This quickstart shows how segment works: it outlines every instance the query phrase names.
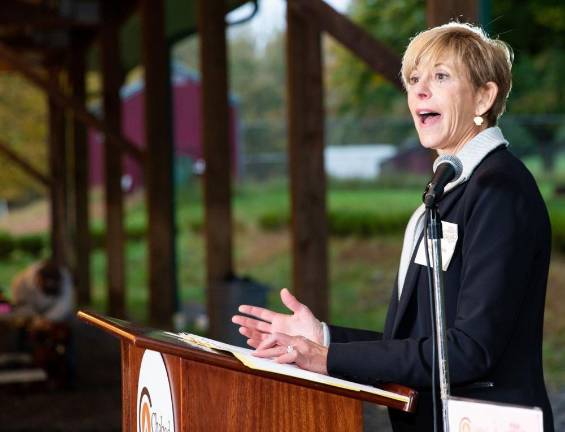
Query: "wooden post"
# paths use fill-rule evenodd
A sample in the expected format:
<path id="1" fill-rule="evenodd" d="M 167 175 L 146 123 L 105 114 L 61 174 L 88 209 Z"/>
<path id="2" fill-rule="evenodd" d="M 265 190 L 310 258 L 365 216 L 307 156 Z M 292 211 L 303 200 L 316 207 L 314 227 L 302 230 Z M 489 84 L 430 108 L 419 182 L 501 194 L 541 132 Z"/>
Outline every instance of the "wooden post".
<path id="1" fill-rule="evenodd" d="M 319 319 L 327 320 L 329 306 L 327 241 L 326 188 L 324 165 L 324 119 L 321 39 L 320 31 L 288 6 L 287 11 L 287 37 L 289 144 L 289 158 L 292 224 L 293 286 L 295 293 L 301 301 L 305 303 Z"/>
<path id="2" fill-rule="evenodd" d="M 173 159 L 174 155 L 172 131 L 172 112 L 170 80 L 170 55 L 165 36 L 165 0 L 141 0 L 140 5 L 142 29 L 142 57 L 145 70 L 145 131 L 147 158 L 145 174 L 149 218 L 148 216 L 150 311 L 151 322 L 168 327 L 172 324 L 172 316 L 178 306 L 176 282 L 176 272 L 173 171 Z"/>
<path id="3" fill-rule="evenodd" d="M 427 0 L 427 22 L 429 27 L 432 27 L 447 23 L 454 20 L 462 22 L 478 23 L 479 8 L 477 0 Z"/>
<path id="4" fill-rule="evenodd" d="M 52 253 L 53 259 L 60 265 L 67 265 L 66 234 L 65 229 L 67 225 L 66 214 L 66 172 L 65 119 L 64 112 L 49 96 L 48 101 L 49 131 L 48 133 L 49 163 L 49 167 L 51 180 L 50 189 L 50 233 Z M 60 89 L 60 70 L 52 68 L 49 71 L 49 78 L 51 85 Z"/>
<path id="5" fill-rule="evenodd" d="M 75 256 L 74 269 L 75 286 L 77 291 L 77 299 L 79 304 L 87 304 L 91 303 L 90 257 L 89 191 L 89 153 L 87 145 L 87 131 L 85 125 L 73 116 L 72 121 L 72 141 L 74 157 L 72 167 L 74 186 L 73 190 L 74 198 L 74 204 L 73 209 L 74 213 L 73 234 Z M 78 32 L 72 37 L 69 70 L 69 78 L 73 99 L 85 105 L 86 94 L 85 71 L 86 44 L 82 33 Z"/>
<path id="6" fill-rule="evenodd" d="M 207 307 L 210 324 L 209 332 L 212 338 L 223 338 L 227 330 L 225 322 L 228 308 L 225 286 L 226 278 L 233 272 L 232 255 L 231 171 L 231 153 L 229 141 L 227 59 L 225 24 L 226 5 L 224 0 L 214 1 L 198 0 L 198 24 L 200 40 L 200 53 L 202 77 L 202 103 L 203 139 L 205 164 L 204 187 L 207 290 Z"/>
<path id="7" fill-rule="evenodd" d="M 125 285 L 124 248 L 123 197 L 121 187 L 122 165 L 122 152 L 111 145 L 109 138 L 105 135 L 104 140 L 105 185 L 106 237 L 108 304 L 110 315 L 120 317 L 125 316 Z M 118 135 L 121 130 L 121 105 L 120 90 L 122 82 L 122 73 L 119 52 L 119 25 L 116 19 L 112 5 L 106 1 L 101 3 L 104 22 L 101 33 L 101 62 L 103 78 L 103 103 L 105 124 Z"/>

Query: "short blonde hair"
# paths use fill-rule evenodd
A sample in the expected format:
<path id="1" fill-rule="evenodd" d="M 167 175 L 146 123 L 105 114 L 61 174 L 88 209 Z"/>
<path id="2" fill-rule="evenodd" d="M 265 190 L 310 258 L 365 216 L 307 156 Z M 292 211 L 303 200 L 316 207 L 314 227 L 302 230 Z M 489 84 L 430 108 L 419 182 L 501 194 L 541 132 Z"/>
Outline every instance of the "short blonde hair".
<path id="1" fill-rule="evenodd" d="M 503 41 L 489 38 L 481 28 L 468 24 L 453 22 L 424 31 L 415 36 L 410 42 L 403 56 L 401 72 L 402 79 L 406 88 L 411 73 L 423 61 L 437 61 L 446 56 L 454 56 L 456 65 L 462 65 L 475 89 L 480 88 L 491 81 L 498 85 L 498 92 L 495 100 L 491 108 L 486 114 L 486 119 L 489 126 L 494 126 L 505 109 L 506 103 L 512 84 L 511 70 L 513 58 L 513 53 L 511 47 Z"/>

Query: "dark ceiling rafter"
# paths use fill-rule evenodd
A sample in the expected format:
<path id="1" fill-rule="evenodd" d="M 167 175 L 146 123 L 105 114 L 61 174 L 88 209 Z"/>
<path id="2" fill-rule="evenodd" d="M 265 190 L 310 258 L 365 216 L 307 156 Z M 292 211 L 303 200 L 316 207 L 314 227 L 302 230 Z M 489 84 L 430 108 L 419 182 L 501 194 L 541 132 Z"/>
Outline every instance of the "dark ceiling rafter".
<path id="1" fill-rule="evenodd" d="M 58 12 L 55 8 L 42 4 L 33 4 L 26 2 L 15 0 L 10 1 L 5 1 L 4 7 L 0 9 L 0 26 L 7 26 L 15 29 L 18 28 L 57 27 L 59 28 L 68 26 L 85 25 L 85 22 L 62 16 Z"/>
<path id="2" fill-rule="evenodd" d="M 51 180 L 50 177 L 46 175 L 29 163 L 26 159 L 21 156 L 15 151 L 5 142 L 0 140 L 0 154 L 14 163 L 21 169 L 33 178 L 41 183 L 48 188 L 51 184 Z"/>

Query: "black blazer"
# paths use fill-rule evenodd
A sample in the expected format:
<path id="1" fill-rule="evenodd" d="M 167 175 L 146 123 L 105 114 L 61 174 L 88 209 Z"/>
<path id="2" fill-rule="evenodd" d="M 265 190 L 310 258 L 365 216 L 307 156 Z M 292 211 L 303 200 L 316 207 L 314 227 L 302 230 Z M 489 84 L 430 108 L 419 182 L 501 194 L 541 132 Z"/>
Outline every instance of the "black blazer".
<path id="1" fill-rule="evenodd" d="M 504 147 L 499 147 L 481 162 L 469 180 L 447 193 L 438 204 L 441 219 L 458 225 L 458 238 L 453 257 L 444 275 L 449 367 L 453 395 L 486 400 L 541 407 L 544 413 L 545 432 L 553 431 L 553 421 L 543 377 L 542 356 L 542 337 L 546 288 L 551 246 L 550 224 L 546 208 L 534 179 L 522 163 Z M 328 372 L 332 375 L 370 384 L 389 381 L 413 387 L 420 391 L 417 413 L 408 415 L 391 409 L 390 416 L 395 431 L 432 431 L 431 384 L 431 365 L 432 351 L 430 302 L 426 268 L 415 263 L 412 255 L 400 301 L 397 286 L 393 291 L 383 334 L 330 326 L 331 341 L 328 354 Z"/>

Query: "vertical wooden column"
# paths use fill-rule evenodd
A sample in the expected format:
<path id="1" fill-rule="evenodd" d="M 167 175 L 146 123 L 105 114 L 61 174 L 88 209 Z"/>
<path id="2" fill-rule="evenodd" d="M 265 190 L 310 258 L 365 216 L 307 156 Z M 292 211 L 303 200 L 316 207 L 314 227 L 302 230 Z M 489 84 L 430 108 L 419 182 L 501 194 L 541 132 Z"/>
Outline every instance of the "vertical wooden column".
<path id="1" fill-rule="evenodd" d="M 66 136 L 65 113 L 59 106 L 55 104 L 52 98 L 48 95 L 48 102 L 49 130 L 48 134 L 49 162 L 49 168 L 52 181 L 50 189 L 50 231 L 52 253 L 52 257 L 61 265 L 67 265 L 67 259 L 66 228 L 67 224 L 66 217 L 66 149 L 65 140 Z M 60 70 L 52 68 L 49 71 L 49 78 L 52 85 L 59 89 L 60 87 Z"/>
<path id="2" fill-rule="evenodd" d="M 328 270 L 326 196 L 326 183 L 324 167 L 324 122 L 321 35 L 319 30 L 291 8 L 287 6 L 287 54 L 289 145 L 289 162 L 292 222 L 293 288 L 298 298 L 307 305 L 319 319 L 327 320 L 328 316 Z"/>
<path id="3" fill-rule="evenodd" d="M 125 242 L 124 227 L 123 195 L 121 188 L 122 164 L 122 152 L 113 145 L 106 135 L 104 141 L 105 193 L 106 233 L 107 278 L 108 296 L 108 311 L 110 315 L 120 317 L 125 316 L 125 285 L 124 246 Z M 103 80 L 103 106 L 105 123 L 112 130 L 117 132 L 121 131 L 121 106 L 120 89 L 123 80 L 119 52 L 119 26 L 114 13 L 115 9 L 109 2 L 101 2 L 104 24 L 101 31 L 101 61 Z"/>
<path id="4" fill-rule="evenodd" d="M 210 333 L 212 337 L 222 338 L 227 329 L 225 324 L 228 298 L 225 292 L 225 280 L 232 272 L 232 222 L 231 199 L 231 165 L 229 137 L 227 59 L 225 14 L 226 10 L 225 0 L 212 1 L 206 0 L 198 0 L 198 24 L 200 39 L 200 50 L 202 85 L 203 140 L 205 161 L 204 190 L 205 214 L 207 296 L 207 306 L 210 323 Z"/>
<path id="5" fill-rule="evenodd" d="M 86 126 L 75 117 L 72 117 L 72 142 L 74 155 L 72 169 L 74 187 L 73 191 L 74 211 L 73 235 L 75 255 L 74 270 L 75 285 L 77 292 L 77 299 L 79 304 L 89 304 L 91 300 L 90 275 L 90 249 L 89 204 L 89 154 L 87 144 L 87 133 Z M 71 49 L 71 55 L 69 69 L 69 80 L 73 98 L 84 105 L 86 93 L 85 70 L 86 45 L 83 33 L 77 33 L 72 36 Z"/>
<path id="6" fill-rule="evenodd" d="M 141 0 L 140 5 L 142 28 L 142 52 L 145 71 L 145 135 L 147 148 L 145 178 L 149 216 L 148 221 L 149 253 L 150 319 L 153 323 L 170 327 L 172 316 L 178 307 L 176 279 L 173 165 L 174 153 L 172 131 L 172 116 L 170 68 L 170 55 L 165 36 L 165 0 Z"/>
<path id="7" fill-rule="evenodd" d="M 427 0 L 427 22 L 429 27 L 432 27 L 447 23 L 451 21 L 456 20 L 463 22 L 478 23 L 479 7 L 477 1 L 479 0 Z"/>

